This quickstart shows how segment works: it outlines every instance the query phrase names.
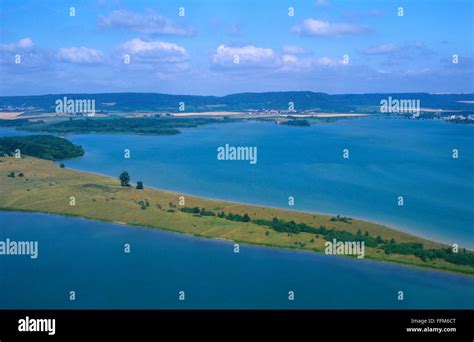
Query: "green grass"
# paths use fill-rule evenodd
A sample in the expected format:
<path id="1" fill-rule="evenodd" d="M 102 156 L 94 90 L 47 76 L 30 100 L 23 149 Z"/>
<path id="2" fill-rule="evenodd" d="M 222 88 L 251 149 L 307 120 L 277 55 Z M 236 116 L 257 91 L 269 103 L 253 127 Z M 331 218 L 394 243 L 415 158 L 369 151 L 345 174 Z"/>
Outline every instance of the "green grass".
<path id="1" fill-rule="evenodd" d="M 120 186 L 119 180 L 98 175 L 79 172 L 60 168 L 49 161 L 29 157 L 18 159 L 11 157 L 2 157 L 0 164 L 0 208 L 4 210 L 41 212 L 82 217 L 137 226 L 157 228 L 209 238 L 216 238 L 267 246 L 324 252 L 325 237 L 309 233 L 289 234 L 275 231 L 269 227 L 255 224 L 251 222 L 239 222 L 213 216 L 201 216 L 181 211 L 182 206 L 178 205 L 180 195 L 185 197 L 185 207 L 200 207 L 210 211 L 230 213 L 242 215 L 247 213 L 252 220 L 271 220 L 276 217 L 281 220 L 303 223 L 315 227 L 322 225 L 340 231 L 346 231 L 354 234 L 360 229 L 374 237 L 378 235 L 385 240 L 395 239 L 397 243 L 408 242 L 422 243 L 427 248 L 447 248 L 443 244 L 427 240 L 374 223 L 351 218 L 350 224 L 339 220 L 331 220 L 334 216 L 257 206 L 206 199 L 172 192 L 166 192 L 148 188 L 137 190 L 133 187 L 125 188 Z M 474 275 L 474 267 L 453 264 L 440 259 L 424 261 L 413 255 L 386 254 L 380 247 L 365 247 L 365 257 L 377 261 L 392 262 L 413 266 Z M 11 172 L 24 174 L 24 177 L 7 177 Z M 70 196 L 75 196 L 76 206 L 70 206 Z M 142 206 L 146 199 L 150 206 Z"/>

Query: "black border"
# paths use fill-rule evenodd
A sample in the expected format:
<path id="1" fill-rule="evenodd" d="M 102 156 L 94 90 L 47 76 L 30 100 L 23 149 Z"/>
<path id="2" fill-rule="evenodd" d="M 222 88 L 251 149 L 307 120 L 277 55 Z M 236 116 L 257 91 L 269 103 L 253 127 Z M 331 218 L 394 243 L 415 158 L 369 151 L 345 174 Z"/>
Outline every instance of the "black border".
<path id="1" fill-rule="evenodd" d="M 0 342 L 31 340 L 64 341 L 81 339 L 87 341 L 102 339 L 109 340 L 116 339 L 172 341 L 188 335 L 189 340 L 216 338 L 222 341 L 238 338 L 243 341 L 254 340 L 257 336 L 267 341 L 271 338 L 284 338 L 294 342 L 298 337 L 317 341 L 357 341 L 362 340 L 391 341 L 474 341 L 474 310 L 249 310 L 26 310 L 0 310 Z M 56 318 L 56 335 L 50 336 L 44 332 L 18 332 L 18 320 L 26 317 L 35 318 Z M 410 322 L 412 318 L 455 318 L 456 322 L 451 324 L 443 323 L 428 324 L 423 326 L 442 327 L 456 327 L 456 332 L 435 333 L 431 332 L 407 332 L 407 328 L 421 326 Z"/>

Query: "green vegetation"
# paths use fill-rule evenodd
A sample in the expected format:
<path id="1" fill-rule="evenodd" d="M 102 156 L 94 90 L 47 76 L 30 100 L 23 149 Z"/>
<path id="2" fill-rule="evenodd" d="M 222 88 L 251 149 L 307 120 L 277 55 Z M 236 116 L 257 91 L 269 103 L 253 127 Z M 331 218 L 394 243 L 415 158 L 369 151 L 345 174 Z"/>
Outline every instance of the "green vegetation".
<path id="1" fill-rule="evenodd" d="M 138 203 L 140 207 L 142 210 L 146 209 L 150 207 L 149 201 L 146 199 L 144 200 L 138 201 Z"/>
<path id="2" fill-rule="evenodd" d="M 200 208 L 198 207 L 190 208 L 192 207 L 184 207 L 180 209 L 182 212 L 188 213 L 197 214 L 200 212 Z"/>
<path id="3" fill-rule="evenodd" d="M 207 211 L 203 208 L 200 209 L 199 207 L 184 207 L 180 209 L 180 210 L 185 213 L 189 213 L 202 216 L 216 216 L 214 212 L 210 211 Z"/>
<path id="4" fill-rule="evenodd" d="M 28 125 L 21 125 L 18 129 L 29 131 L 35 131 L 66 134 L 71 133 L 81 134 L 96 133 L 119 133 L 138 134 L 161 135 L 171 135 L 180 133 L 179 128 L 191 128 L 210 123 L 223 122 L 223 120 L 203 118 L 184 118 L 162 117 L 154 117 L 152 118 L 83 118 L 72 120 L 65 120 L 57 122 L 47 123 L 32 123 Z M 225 120 L 226 123 L 232 120 Z"/>
<path id="5" fill-rule="evenodd" d="M 30 156 L 50 160 L 57 160 L 78 157 L 84 155 L 84 151 L 82 147 L 74 144 L 63 138 L 46 135 L 32 135 L 30 136 L 20 136 L 0 138 L 0 156 L 14 156 L 17 150 L 19 150 L 21 156 Z"/>
<path id="6" fill-rule="evenodd" d="M 365 241 L 365 258 L 380 261 L 400 263 L 420 267 L 437 269 L 474 275 L 473 252 L 464 250 L 455 253 L 446 245 L 423 239 L 377 224 L 352 218 L 350 225 L 342 220 L 331 220 L 334 216 L 316 214 L 204 199 L 185 195 L 187 207 L 178 207 L 177 203 L 183 194 L 161 191 L 145 188 L 139 191 L 129 186 L 122 186 L 120 180 L 92 174 L 78 172 L 58 167 L 52 162 L 29 157 L 24 158 L 4 157 L 0 159 L 0 210 L 31 211 L 77 216 L 99 220 L 122 223 L 135 226 L 160 228 L 204 237 L 226 239 L 234 241 L 278 247 L 306 250 L 324 254 L 326 241 Z M 71 206 L 68 199 L 73 195 L 76 199 L 76 206 Z M 21 172 L 25 177 L 18 177 Z"/>
<path id="7" fill-rule="evenodd" d="M 122 187 L 128 187 L 130 186 L 129 181 L 130 183 L 130 177 L 127 171 L 123 171 L 120 175 L 119 177 L 120 181 Z"/>
<path id="8" fill-rule="evenodd" d="M 359 229 L 356 234 L 346 231 L 340 231 L 333 229 L 329 229 L 321 224 L 317 229 L 304 223 L 297 223 L 294 221 L 288 221 L 280 220 L 275 217 L 271 220 L 267 220 L 257 219 L 251 220 L 247 213 L 241 215 L 221 212 L 216 216 L 229 220 L 241 222 L 248 222 L 252 221 L 252 223 L 266 226 L 280 233 L 289 233 L 293 234 L 306 233 L 322 235 L 326 241 L 331 241 L 335 239 L 338 241 L 357 241 L 364 242 L 366 247 L 379 247 L 383 249 L 386 254 L 392 254 L 413 255 L 425 261 L 428 259 L 433 260 L 437 258 L 442 259 L 454 264 L 474 266 L 474 253 L 464 251 L 459 253 L 454 253 L 450 248 L 442 249 L 424 249 L 423 243 L 403 243 L 397 244 L 392 238 L 390 241 L 384 240 L 378 235 L 374 238 L 367 232 L 363 235 Z M 348 218 L 338 216 L 336 221 L 334 217 L 330 219 L 331 222 L 338 221 L 347 223 Z M 189 210 L 181 210 L 184 212 L 193 213 L 199 213 L 200 209 L 196 207 Z"/>
<path id="9" fill-rule="evenodd" d="M 253 223 L 267 226 L 279 232 L 284 232 L 294 234 L 298 234 L 302 232 L 321 235 L 328 241 L 335 239 L 339 241 L 364 241 L 367 247 L 376 247 L 381 243 L 386 242 L 378 236 L 374 238 L 369 235 L 367 231 L 365 235 L 361 234 L 360 229 L 356 234 L 346 231 L 335 230 L 334 228 L 330 229 L 323 225 L 316 228 L 304 223 L 297 223 L 294 221 L 288 221 L 280 220 L 276 217 L 271 220 L 252 220 Z"/>
<path id="10" fill-rule="evenodd" d="M 425 249 L 422 243 L 396 243 L 393 239 L 390 242 L 382 247 L 385 251 L 386 254 L 391 254 L 414 255 L 418 257 L 424 261 L 428 260 L 433 260 L 439 258 L 458 265 L 468 265 L 474 267 L 474 253 L 468 252 L 464 249 L 455 254 L 451 248 L 441 249 Z"/>
<path id="11" fill-rule="evenodd" d="M 352 219 L 350 217 L 346 217 L 338 215 L 333 217 L 329 220 L 332 222 L 343 222 L 349 224 L 350 224 Z"/>
<path id="12" fill-rule="evenodd" d="M 38 111 L 53 112 L 55 105 L 55 101 L 66 96 L 70 99 L 78 98 L 88 100 L 95 100 L 97 112 L 112 110 L 124 112 L 160 111 L 171 112 L 177 112 L 179 103 L 183 101 L 186 105 L 186 110 L 194 112 L 211 111 L 239 111 L 251 109 L 260 110 L 268 109 L 287 110 L 289 101 L 297 104 L 297 109 L 302 111 L 316 109 L 326 112 L 343 112 L 378 113 L 380 106 L 380 101 L 389 97 L 398 98 L 403 94 L 390 93 L 364 94 L 337 94 L 331 95 L 319 92 L 303 91 L 282 91 L 280 92 L 244 93 L 232 94 L 220 97 L 210 96 L 176 95 L 153 93 L 112 93 L 90 94 L 63 94 L 32 96 L 8 96 L 0 97 L 0 107 L 9 106 L 17 107 L 32 106 Z M 419 99 L 425 108 L 436 108 L 473 111 L 473 104 L 462 102 L 474 100 L 474 96 L 470 94 L 440 94 L 418 93 L 405 93 L 402 98 L 411 99 Z M 114 106 L 106 105 L 113 102 Z"/>
<path id="13" fill-rule="evenodd" d="M 231 221 L 242 222 L 250 222 L 251 219 L 247 213 L 242 214 L 244 215 L 236 214 L 229 212 L 227 215 L 223 212 L 222 212 L 217 215 L 217 216 L 221 218 L 224 218 Z"/>
<path id="14" fill-rule="evenodd" d="M 282 121 L 281 124 L 291 126 L 297 126 L 301 127 L 310 126 L 310 125 L 309 121 L 300 119 L 290 119 L 292 120 Z"/>

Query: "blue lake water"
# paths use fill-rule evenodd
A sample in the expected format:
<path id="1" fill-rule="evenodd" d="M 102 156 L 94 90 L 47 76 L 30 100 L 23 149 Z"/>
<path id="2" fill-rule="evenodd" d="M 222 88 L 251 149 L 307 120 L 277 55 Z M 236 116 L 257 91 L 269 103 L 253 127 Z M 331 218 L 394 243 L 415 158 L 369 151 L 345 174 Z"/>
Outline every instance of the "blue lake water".
<path id="1" fill-rule="evenodd" d="M 126 169 L 134 181 L 141 180 L 148 186 L 208 197 L 287 208 L 288 196 L 295 196 L 296 205 L 290 209 L 343 214 L 385 223 L 402 230 L 432 239 L 472 248 L 474 244 L 474 127 L 428 121 L 357 119 L 318 124 L 303 128 L 253 122 L 212 125 L 186 130 L 178 136 L 97 135 L 70 135 L 69 139 L 85 148 L 85 157 L 66 161 L 66 167 L 116 176 Z M 393 265 L 250 246 L 245 247 L 239 255 L 233 255 L 231 243 L 201 239 L 147 229 L 133 229 L 106 223 L 37 214 L 0 213 L 0 238 L 40 240 L 40 258 L 36 260 L 19 257 L 0 258 L 7 272 L 1 272 L 0 307 L 31 307 L 240 308 L 474 308 L 474 279 L 466 277 Z M 218 161 L 215 149 L 226 144 L 258 147 L 258 161 L 255 166 L 243 161 Z M 67 300 L 67 292 L 77 287 L 80 299 L 72 303 Z M 132 241 L 132 254 L 123 254 L 123 244 Z M 186 290 L 186 302 L 177 302 L 178 290 Z M 296 300 L 290 303 L 286 297 L 289 290 L 296 291 Z M 397 290 L 405 291 L 405 302 L 396 301 Z M 0 135 L 24 134 L 8 129 L 0 129 Z M 342 149 L 349 149 L 350 159 L 342 159 Z M 397 196 L 404 196 L 405 206 L 397 206 Z M 131 159 L 124 159 L 124 149 L 131 149 Z M 452 149 L 459 149 L 459 159 L 452 159 Z"/>
<path id="2" fill-rule="evenodd" d="M 2 236 L 18 240 L 36 240 L 39 244 L 38 258 L 33 260 L 26 256 L 0 256 L 0 307 L 7 308 L 278 308 L 474 308 L 474 279 L 461 276 L 363 260 L 356 260 L 310 253 L 243 245 L 239 254 L 233 254 L 233 244 L 229 242 L 197 238 L 150 229 L 131 228 L 120 225 L 51 215 L 26 213 L 0 213 Z M 185 291 L 185 301 L 178 301 L 178 291 Z M 288 301 L 288 291 L 295 291 L 295 301 Z M 76 291 L 76 301 L 69 301 L 70 290 Z M 404 301 L 397 301 L 398 290 L 404 291 Z M 130 254 L 123 253 L 125 242 L 131 245 Z"/>
<path id="3" fill-rule="evenodd" d="M 67 137 L 87 150 L 85 157 L 65 162 L 68 167 L 117 177 L 124 169 L 129 172 L 133 181 L 142 180 L 145 185 L 207 197 L 300 210 L 348 215 L 386 223 L 399 229 L 432 239 L 474 248 L 474 126 L 448 124 L 438 121 L 385 120 L 360 119 L 344 120 L 302 128 L 255 122 L 206 126 L 188 130 L 176 136 L 98 135 L 74 135 Z M 258 148 L 258 161 L 254 166 L 245 161 L 220 161 L 216 159 L 217 148 L 226 144 L 233 146 L 254 146 Z M 288 196 L 295 196 L 295 207 L 288 207 Z M 404 196 L 404 207 L 397 206 L 397 196 Z M 124 159 L 124 149 L 131 149 L 131 159 Z M 349 149 L 349 159 L 342 159 L 342 149 Z M 459 159 L 452 159 L 452 149 L 459 149 Z"/>

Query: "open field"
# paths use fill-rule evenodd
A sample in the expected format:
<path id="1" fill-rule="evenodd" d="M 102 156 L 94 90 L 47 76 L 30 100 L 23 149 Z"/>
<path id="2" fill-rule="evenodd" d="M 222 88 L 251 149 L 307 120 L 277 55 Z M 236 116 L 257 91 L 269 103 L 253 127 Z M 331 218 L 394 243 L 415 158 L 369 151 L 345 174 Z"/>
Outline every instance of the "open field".
<path id="1" fill-rule="evenodd" d="M 204 116 L 227 116 L 244 115 L 247 113 L 243 112 L 237 112 L 217 111 L 209 111 L 207 112 L 185 112 L 171 113 L 172 116 L 181 117 Z"/>
<path id="2" fill-rule="evenodd" d="M 293 117 L 302 118 L 309 118 L 313 117 L 320 118 L 331 118 L 352 117 L 362 117 L 367 116 L 370 114 L 350 113 L 306 113 L 304 114 L 288 114 Z"/>
<path id="3" fill-rule="evenodd" d="M 25 112 L 0 112 L 0 119 L 3 120 L 11 120 L 16 118 L 20 116 L 20 115 L 24 113 Z"/>
<path id="4" fill-rule="evenodd" d="M 394 239 L 397 243 L 408 242 L 422 243 L 427 248 L 446 248 L 447 246 L 420 238 L 374 223 L 353 219 L 349 223 L 331 220 L 331 216 L 204 199 L 181 194 L 150 189 L 138 190 L 133 187 L 121 187 L 119 180 L 98 175 L 73 171 L 57 167 L 53 162 L 29 157 L 18 159 L 11 157 L 0 157 L 0 209 L 5 210 L 42 212 L 83 217 L 99 220 L 164 229 L 209 238 L 218 238 L 253 244 L 308 250 L 323 253 L 325 241 L 322 235 L 303 232 L 293 234 L 275 231 L 269 227 L 249 222 L 240 222 L 214 216 L 205 216 L 182 212 L 179 205 L 179 197 L 184 195 L 185 207 L 198 207 L 217 213 L 248 214 L 252 220 L 256 219 L 271 220 L 275 217 L 281 220 L 293 221 L 316 227 L 322 225 L 340 231 L 346 231 L 354 234 L 359 230 L 386 240 Z M 413 255 L 386 254 L 380 247 L 365 247 L 365 257 L 374 260 L 392 262 L 474 275 L 474 267 L 452 263 L 439 259 L 424 261 Z M 75 197 L 75 205 L 70 205 L 71 196 Z"/>

